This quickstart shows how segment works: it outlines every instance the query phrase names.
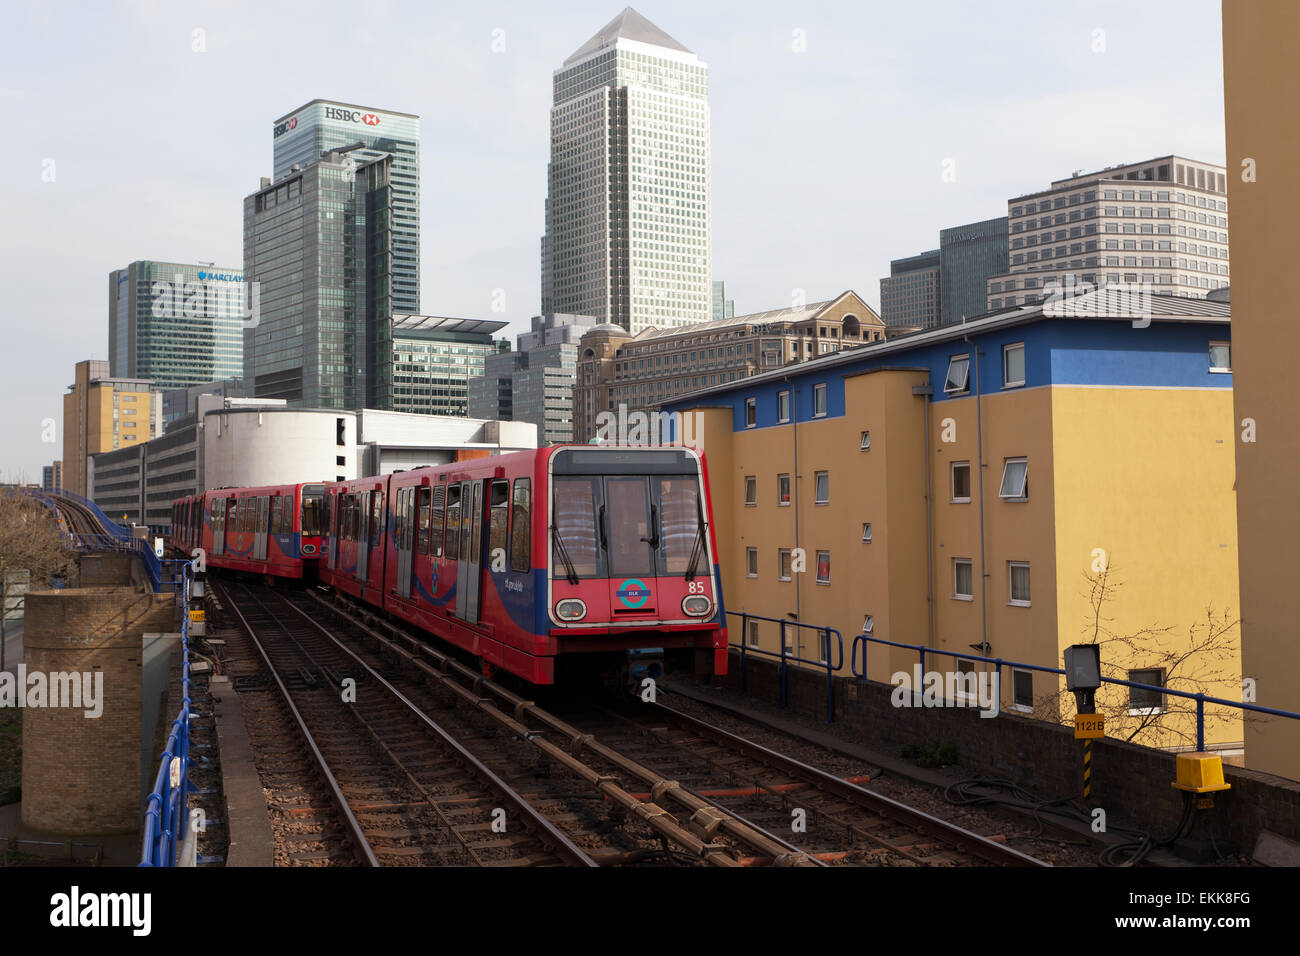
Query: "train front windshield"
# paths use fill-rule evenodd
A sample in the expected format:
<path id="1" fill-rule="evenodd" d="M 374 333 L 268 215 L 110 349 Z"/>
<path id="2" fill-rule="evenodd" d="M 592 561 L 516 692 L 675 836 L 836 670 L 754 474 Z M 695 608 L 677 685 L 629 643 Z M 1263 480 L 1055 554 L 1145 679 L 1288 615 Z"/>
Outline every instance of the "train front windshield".
<path id="1" fill-rule="evenodd" d="M 705 545 L 703 513 L 698 473 L 693 472 L 696 460 L 677 450 L 666 457 L 638 462 L 636 452 L 622 452 L 628 460 L 602 462 L 599 452 L 573 456 L 572 462 L 557 463 L 553 482 L 552 570 L 556 578 L 635 578 L 694 574 L 702 569 Z M 606 473 L 559 474 L 561 463 L 575 470 Z M 672 473 L 644 473 L 653 469 Z"/>
<path id="2" fill-rule="evenodd" d="M 320 536 L 324 534 L 325 524 L 323 516 L 324 510 L 324 485 L 310 485 L 304 487 L 302 491 L 302 510 L 301 523 L 303 536 Z"/>

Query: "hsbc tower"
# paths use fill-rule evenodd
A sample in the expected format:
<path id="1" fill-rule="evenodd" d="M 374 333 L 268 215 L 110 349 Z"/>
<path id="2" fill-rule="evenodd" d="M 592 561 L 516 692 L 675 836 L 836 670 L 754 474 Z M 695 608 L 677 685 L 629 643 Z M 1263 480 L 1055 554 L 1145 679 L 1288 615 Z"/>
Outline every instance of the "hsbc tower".
<path id="1" fill-rule="evenodd" d="M 393 313 L 419 314 L 419 117 L 412 114 L 389 111 L 317 98 L 273 122 L 273 177 L 277 181 L 291 172 L 294 165 L 305 167 L 319 160 L 323 152 L 364 142 L 364 147 L 351 153 L 360 163 L 387 154 L 392 154 L 393 218 L 392 309 Z"/>

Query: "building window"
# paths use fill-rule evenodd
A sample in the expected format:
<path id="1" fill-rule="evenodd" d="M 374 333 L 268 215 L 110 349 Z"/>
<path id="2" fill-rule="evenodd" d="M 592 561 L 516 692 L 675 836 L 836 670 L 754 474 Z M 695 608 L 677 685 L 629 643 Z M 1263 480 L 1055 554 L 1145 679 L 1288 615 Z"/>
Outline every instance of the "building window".
<path id="1" fill-rule="evenodd" d="M 756 398 L 752 397 L 745 400 L 745 428 L 751 428 L 756 427 Z"/>
<path id="2" fill-rule="evenodd" d="M 777 396 L 777 419 L 778 423 L 785 423 L 790 421 L 790 392 L 787 390 L 781 390 Z"/>
<path id="3" fill-rule="evenodd" d="M 1209 346 L 1210 372 L 1231 372 L 1230 343 L 1226 342 L 1211 342 Z"/>
<path id="4" fill-rule="evenodd" d="M 787 582 L 792 580 L 792 553 L 790 549 L 779 549 L 778 555 L 779 561 L 778 580 Z"/>
<path id="5" fill-rule="evenodd" d="M 744 502 L 746 506 L 756 506 L 757 486 L 756 476 L 746 476 L 744 487 Z"/>
<path id="6" fill-rule="evenodd" d="M 758 549 L 751 547 L 746 549 L 747 557 L 747 577 L 754 578 L 758 577 Z"/>
<path id="7" fill-rule="evenodd" d="M 968 392 L 969 366 L 969 355 L 960 355 L 951 357 L 944 389 L 947 394 L 959 394 Z"/>
<path id="8" fill-rule="evenodd" d="M 999 495 L 1002 499 L 1012 501 L 1027 501 L 1027 458 L 1014 458 L 1005 460 L 1003 475 Z"/>
<path id="9" fill-rule="evenodd" d="M 827 413 L 827 387 L 825 383 L 819 383 L 814 385 L 813 390 L 813 417 L 825 416 Z"/>
<path id="10" fill-rule="evenodd" d="M 864 620 L 862 628 L 862 633 L 869 636 L 874 635 L 874 616 L 870 614 L 864 615 Z"/>
<path id="11" fill-rule="evenodd" d="M 821 584 L 830 584 L 830 554 L 829 550 L 818 550 L 816 553 L 816 583 Z"/>
<path id="12" fill-rule="evenodd" d="M 861 432 L 860 443 L 860 450 L 863 451 L 869 450 L 871 442 L 870 433 L 867 429 Z"/>
<path id="13" fill-rule="evenodd" d="M 1003 353 L 1004 369 L 1004 387 L 1022 386 L 1026 383 L 1025 354 L 1024 343 L 1015 343 L 1004 347 Z"/>
<path id="14" fill-rule="evenodd" d="M 969 503 L 971 499 L 971 488 L 970 461 L 952 462 L 951 467 L 951 503 Z"/>
<path id="15" fill-rule="evenodd" d="M 747 640 L 750 647 L 757 647 L 759 644 L 759 622 L 751 619 L 748 623 L 748 629 Z"/>
<path id="16" fill-rule="evenodd" d="M 1009 576 L 1009 603 L 1014 606 L 1028 607 L 1031 603 L 1030 598 L 1030 566 L 1028 562 L 1014 562 L 1008 562 Z"/>
<path id="17" fill-rule="evenodd" d="M 864 522 L 862 526 L 862 539 L 863 543 L 871 543 L 872 539 L 872 524 L 869 522 Z"/>
<path id="18" fill-rule="evenodd" d="M 1163 695 L 1160 691 L 1134 687 L 1129 687 L 1129 715 L 1151 715 L 1163 712 Z M 1131 682 L 1161 687 L 1165 687 L 1164 670 L 1158 669 L 1138 669 L 1128 671 L 1127 679 Z"/>
<path id="19" fill-rule="evenodd" d="M 1033 672 L 1028 670 L 1012 668 L 1013 694 L 1013 705 L 1018 709 L 1026 711 L 1033 711 Z"/>
<path id="20" fill-rule="evenodd" d="M 778 505 L 787 507 L 790 503 L 790 478 L 789 474 L 780 474 L 778 477 Z"/>
<path id="21" fill-rule="evenodd" d="M 829 504 L 829 473 L 826 471 L 815 472 L 815 504 Z"/>
<path id="22" fill-rule="evenodd" d="M 954 582 L 954 599 L 961 600 L 973 600 L 973 580 L 972 561 L 968 558 L 953 558 Z"/>

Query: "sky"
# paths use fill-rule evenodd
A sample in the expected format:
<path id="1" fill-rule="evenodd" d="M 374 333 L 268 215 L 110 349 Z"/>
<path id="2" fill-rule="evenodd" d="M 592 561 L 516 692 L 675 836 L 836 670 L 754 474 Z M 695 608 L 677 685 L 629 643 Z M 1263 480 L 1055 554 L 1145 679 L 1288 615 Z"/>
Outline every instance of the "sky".
<path id="1" fill-rule="evenodd" d="M 40 481 L 40 467 L 61 456 L 61 432 L 48 442 L 77 361 L 108 356 L 108 272 L 142 259 L 242 265 L 242 199 L 271 173 L 272 121 L 311 99 L 325 98 L 421 115 L 422 312 L 509 321 L 512 338 L 540 308 L 539 241 L 543 228 L 552 72 L 623 7 L 579 0 L 558 3 L 332 2 L 82 2 L 7 0 L 0 60 L 0 478 Z M 712 270 L 741 314 L 833 297 L 851 287 L 875 308 L 890 260 L 937 247 L 940 228 L 1005 215 L 1009 198 L 1046 188 L 1052 179 L 1172 153 L 1219 164 L 1225 162 L 1220 0 L 951 0 L 710 3 L 651 0 L 635 8 L 709 65 Z"/>

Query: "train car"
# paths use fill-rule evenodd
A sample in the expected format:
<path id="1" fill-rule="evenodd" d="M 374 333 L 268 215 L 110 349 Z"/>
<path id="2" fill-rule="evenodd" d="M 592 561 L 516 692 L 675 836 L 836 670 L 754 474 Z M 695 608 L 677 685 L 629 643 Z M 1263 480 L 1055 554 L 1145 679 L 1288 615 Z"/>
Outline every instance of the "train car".
<path id="1" fill-rule="evenodd" d="M 710 654 L 714 673 L 725 673 L 727 662 L 726 624 L 703 457 L 692 449 L 601 446 L 559 446 L 397 473 L 389 477 L 327 484 L 329 532 L 320 580 L 355 595 L 480 658 L 487 670 L 499 668 L 536 684 L 553 684 L 561 672 L 618 670 L 623 676 L 656 675 L 664 665 L 691 664 L 698 653 Z"/>
<path id="2" fill-rule="evenodd" d="M 250 488 L 215 489 L 177 501 L 173 507 L 173 544 L 187 551 L 204 548 L 207 566 L 291 579 L 312 578 L 322 553 L 325 488 L 324 483 L 301 483 Z"/>

